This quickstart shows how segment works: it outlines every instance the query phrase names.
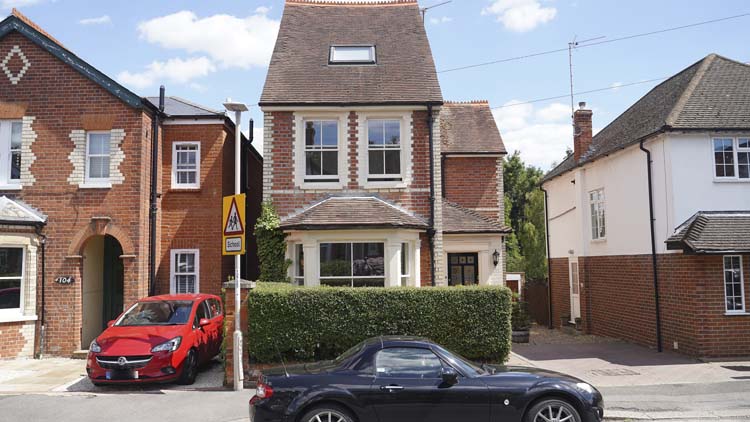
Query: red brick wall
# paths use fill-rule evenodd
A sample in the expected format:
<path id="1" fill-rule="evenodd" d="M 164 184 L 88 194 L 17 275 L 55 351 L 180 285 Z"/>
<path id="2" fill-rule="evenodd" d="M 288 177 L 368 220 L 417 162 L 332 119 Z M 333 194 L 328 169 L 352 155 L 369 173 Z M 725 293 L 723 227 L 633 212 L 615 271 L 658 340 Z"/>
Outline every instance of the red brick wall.
<path id="1" fill-rule="evenodd" d="M 731 357 L 750 356 L 750 316 L 742 315 L 726 316 L 724 309 L 723 257 L 674 254 L 658 255 L 662 342 L 663 350 L 674 350 L 674 342 L 678 343 L 678 352 L 705 357 Z M 619 338 L 656 348 L 656 324 L 651 256 L 647 255 L 621 256 L 579 257 L 581 287 L 582 316 L 585 331 L 595 334 Z M 569 294 L 567 258 L 551 259 L 554 324 L 559 327 L 560 315 L 569 313 Z M 745 293 L 750 292 L 750 256 L 744 255 L 743 260 Z"/>
<path id="2" fill-rule="evenodd" d="M 486 216 L 496 219 L 500 219 L 498 204 L 497 161 L 501 159 L 496 157 L 473 157 L 445 156 L 443 163 L 443 170 L 445 174 L 443 178 L 444 184 L 444 194 L 446 199 L 469 209 L 486 208 L 494 209 L 497 211 L 477 211 Z"/>
<path id="3" fill-rule="evenodd" d="M 27 344 L 27 340 L 22 333 L 22 329 L 26 322 L 12 322 L 0 324 L 0 359 L 17 358 L 22 350 Z M 32 356 L 24 356 L 28 358 Z"/>
<path id="4" fill-rule="evenodd" d="M 161 241 L 157 278 L 158 294 L 170 293 L 170 265 L 172 249 L 200 249 L 200 290 L 205 293 L 220 294 L 222 284 L 233 270 L 233 262 L 221 255 L 222 196 L 233 193 L 233 138 L 226 132 L 223 124 L 211 124 L 209 125 L 164 125 L 162 142 L 163 160 L 161 187 L 162 197 L 160 206 L 161 220 Z M 172 165 L 173 143 L 181 141 L 200 141 L 200 189 L 172 189 Z"/>
<path id="5" fill-rule="evenodd" d="M 420 235 L 420 282 L 421 286 L 432 286 L 432 276 L 430 268 L 431 258 L 430 250 L 429 239 L 426 233 Z"/>
<path id="6" fill-rule="evenodd" d="M 1 194 L 20 198 L 49 216 L 47 228 L 47 275 L 49 280 L 62 275 L 74 275 L 76 282 L 70 285 L 61 285 L 49 282 L 47 286 L 47 353 L 66 355 L 81 347 L 79 330 L 83 316 L 81 308 L 81 260 L 65 257 L 81 253 L 82 239 L 91 228 L 91 216 L 107 216 L 111 218 L 106 231 L 115 235 L 123 246 L 132 245 L 134 257 L 125 262 L 125 304 L 145 293 L 147 276 L 148 224 L 147 214 L 149 177 L 150 143 L 144 132 L 150 127 L 150 121 L 141 110 L 133 109 L 73 69 L 17 33 L 10 33 L 0 40 L 0 54 L 5 55 L 15 45 L 19 45 L 31 64 L 19 83 L 13 86 L 5 75 L 0 75 L 0 101 L 25 108 L 24 115 L 37 117 L 32 126 L 38 136 L 31 147 L 36 159 L 30 168 L 37 182 L 18 191 L 0 191 Z M 126 136 L 122 143 L 125 159 L 119 167 L 126 181 L 109 189 L 80 189 L 66 180 L 74 169 L 68 158 L 74 146 L 69 137 L 71 130 L 82 129 L 92 120 L 111 128 L 124 128 Z"/>

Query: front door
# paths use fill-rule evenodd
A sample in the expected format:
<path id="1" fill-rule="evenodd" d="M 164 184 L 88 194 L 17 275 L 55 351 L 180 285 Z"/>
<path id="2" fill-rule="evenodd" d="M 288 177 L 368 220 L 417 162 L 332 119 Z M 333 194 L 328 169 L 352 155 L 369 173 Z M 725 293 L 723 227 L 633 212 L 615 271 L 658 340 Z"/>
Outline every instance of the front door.
<path id="1" fill-rule="evenodd" d="M 448 267 L 449 285 L 470 285 L 477 284 L 478 278 L 478 253 L 448 253 Z"/>
<path id="2" fill-rule="evenodd" d="M 570 323 L 575 323 L 576 318 L 581 318 L 580 301 L 580 294 L 579 271 L 577 258 L 569 258 L 569 271 L 570 293 L 570 301 L 571 309 L 570 313 L 571 317 Z"/>

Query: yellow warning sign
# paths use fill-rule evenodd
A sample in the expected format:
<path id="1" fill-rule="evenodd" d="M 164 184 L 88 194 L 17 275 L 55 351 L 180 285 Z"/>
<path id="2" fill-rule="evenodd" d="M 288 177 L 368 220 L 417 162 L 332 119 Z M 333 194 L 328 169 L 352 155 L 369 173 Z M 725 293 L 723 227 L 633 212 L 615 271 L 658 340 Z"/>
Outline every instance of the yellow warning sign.
<path id="1" fill-rule="evenodd" d="M 222 246 L 222 255 L 240 255 L 245 253 L 245 194 L 239 194 L 237 195 L 227 196 L 223 198 L 223 220 L 222 231 L 223 235 Z"/>

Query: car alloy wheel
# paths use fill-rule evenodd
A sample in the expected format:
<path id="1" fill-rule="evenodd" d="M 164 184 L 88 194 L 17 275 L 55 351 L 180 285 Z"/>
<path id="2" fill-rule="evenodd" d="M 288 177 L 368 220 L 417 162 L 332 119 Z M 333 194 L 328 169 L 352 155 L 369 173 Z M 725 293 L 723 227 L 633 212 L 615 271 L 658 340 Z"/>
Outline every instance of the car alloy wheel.
<path id="1" fill-rule="evenodd" d="M 536 412 L 533 419 L 533 422 L 580 422 L 576 411 L 568 404 L 562 401 L 556 400 L 550 400 L 539 404 L 542 406 L 535 406 Z"/>
<path id="2" fill-rule="evenodd" d="M 344 415 L 334 410 L 327 409 L 323 409 L 316 412 L 306 421 L 309 422 L 349 422 L 349 419 Z"/>

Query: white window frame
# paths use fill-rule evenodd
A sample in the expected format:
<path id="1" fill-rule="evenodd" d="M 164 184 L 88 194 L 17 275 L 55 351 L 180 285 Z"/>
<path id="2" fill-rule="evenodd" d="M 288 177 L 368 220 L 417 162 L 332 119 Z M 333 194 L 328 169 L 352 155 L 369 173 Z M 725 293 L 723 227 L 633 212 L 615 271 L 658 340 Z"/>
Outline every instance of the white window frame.
<path id="1" fill-rule="evenodd" d="M 746 314 L 745 298 L 744 285 L 743 262 L 741 255 L 724 255 L 722 258 L 723 269 L 722 274 L 722 281 L 724 288 L 724 307 L 726 315 L 739 314 Z M 731 310 L 727 309 L 727 299 L 728 297 L 727 292 L 726 273 L 736 271 L 733 269 L 727 269 L 725 260 L 728 258 L 739 258 L 739 267 L 740 289 L 742 309 L 736 310 L 737 309 Z"/>
<path id="2" fill-rule="evenodd" d="M 292 251 L 293 255 L 293 275 L 292 279 L 297 286 L 305 286 L 304 268 L 302 268 L 302 274 L 299 273 L 299 260 L 300 252 L 302 252 L 304 258 L 304 245 L 301 243 L 294 243 Z M 304 267 L 304 261 L 303 264 Z"/>
<path id="3" fill-rule="evenodd" d="M 369 119 L 365 128 L 361 129 L 367 132 L 367 151 L 368 169 L 367 173 L 368 181 L 372 179 L 398 179 L 392 181 L 401 182 L 403 177 L 403 167 L 401 163 L 403 156 L 402 151 L 401 136 L 402 134 L 401 127 L 403 123 L 400 119 L 388 119 L 383 118 L 379 119 Z M 399 143 L 395 145 L 384 144 L 380 145 L 371 145 L 369 142 L 369 134 L 370 124 L 375 123 L 382 124 L 385 133 L 385 122 L 396 122 L 399 126 Z M 370 153 L 374 151 L 383 152 L 383 158 L 384 174 L 374 174 L 370 172 L 369 163 Z M 385 161 L 385 151 L 390 151 L 394 150 L 398 151 L 399 159 L 399 173 L 385 173 L 386 162 Z M 371 180 L 374 181 L 389 182 L 386 180 Z"/>
<path id="4" fill-rule="evenodd" d="M 323 286 L 322 279 L 339 280 L 351 280 L 350 287 L 354 288 L 353 279 L 383 279 L 383 287 L 387 287 L 388 278 L 387 263 L 387 243 L 381 240 L 379 241 L 357 240 L 359 241 L 321 241 L 318 245 L 318 279 Z M 372 243 L 383 244 L 384 263 L 383 274 L 382 276 L 354 276 L 354 249 L 353 244 L 370 244 Z M 351 257 L 350 270 L 351 276 L 322 276 L 320 271 L 321 265 L 320 247 L 324 244 L 346 244 L 350 245 L 350 253 Z"/>
<path id="5" fill-rule="evenodd" d="M 21 145 L 23 142 L 23 120 L 11 119 L 0 120 L 0 187 L 12 189 L 21 189 L 20 179 L 11 179 L 12 159 L 12 126 L 15 122 L 21 125 Z M 20 153 L 22 148 L 21 146 L 18 151 Z"/>
<path id="6" fill-rule="evenodd" d="M 170 252 L 171 257 L 170 262 L 170 294 L 176 294 L 176 275 L 187 275 L 192 273 L 183 273 L 177 274 L 175 271 L 175 262 L 178 254 L 194 254 L 195 258 L 195 268 L 194 272 L 195 276 L 195 294 L 200 292 L 200 249 L 172 249 Z"/>
<path id="7" fill-rule="evenodd" d="M 403 189 L 411 184 L 412 160 L 412 138 L 411 129 L 412 123 L 411 110 L 406 110 L 402 112 L 386 112 L 370 111 L 358 112 L 359 116 L 358 125 L 358 161 L 359 165 L 358 172 L 359 185 L 367 189 L 373 189 L 390 188 Z M 400 175 L 393 177 L 401 180 L 381 181 L 370 181 L 369 162 L 369 120 L 398 120 L 400 124 Z M 389 175 L 376 175 L 376 177 L 383 178 L 389 177 Z"/>
<path id="8" fill-rule="evenodd" d="M 0 309 L 0 321 L 12 320 L 13 317 L 18 317 L 23 315 L 25 311 L 25 296 L 27 287 L 26 284 L 26 263 L 27 251 L 26 246 L 15 244 L 0 244 L 0 249 L 4 248 L 13 249 L 22 249 L 22 257 L 20 281 L 19 308 Z M 18 277 L 0 277 L 3 280 L 10 280 L 20 278 Z"/>
<path id="9" fill-rule="evenodd" d="M 711 161 L 713 165 L 712 168 L 712 174 L 715 181 L 750 182 L 750 177 L 744 178 L 740 178 L 739 173 L 739 153 L 746 153 L 750 154 L 750 148 L 739 148 L 740 139 L 750 139 L 750 135 L 747 136 L 739 136 L 735 137 L 727 136 L 717 136 L 711 137 L 710 142 Z M 732 140 L 732 151 L 734 176 L 717 176 L 716 169 L 717 161 L 716 163 L 715 141 L 719 140 Z"/>
<path id="10" fill-rule="evenodd" d="M 412 259 L 413 254 L 410 242 L 402 241 L 401 244 L 401 248 L 399 254 L 400 261 L 399 264 L 399 286 L 404 287 L 408 287 L 411 283 L 411 278 L 413 270 Z M 404 274 L 402 266 L 405 262 L 406 271 Z"/>
<path id="11" fill-rule="evenodd" d="M 598 188 L 588 192 L 590 219 L 591 237 L 592 241 L 601 241 L 606 240 L 606 200 L 604 188 Z M 592 198 L 592 194 L 597 194 L 598 198 Z M 596 217 L 596 227 L 593 225 Z"/>
<path id="12" fill-rule="evenodd" d="M 294 157 L 295 185 L 302 189 L 327 190 L 339 190 L 345 187 L 349 178 L 348 159 L 348 147 L 347 143 L 348 131 L 348 113 L 322 111 L 324 112 L 295 113 L 295 152 Z M 336 177 L 327 176 L 316 179 L 330 179 L 335 181 L 314 180 L 317 178 L 306 175 L 306 156 L 305 121 L 326 120 L 337 121 L 338 140 L 337 144 L 338 158 L 338 173 Z"/>
<path id="13" fill-rule="evenodd" d="M 348 64 L 351 65 L 374 64 L 377 62 L 376 49 L 375 45 L 331 45 L 329 51 L 329 65 L 344 65 Z M 345 50 L 347 49 L 360 49 L 358 50 L 367 49 L 368 51 L 368 58 L 364 59 L 350 59 L 346 60 L 342 59 L 336 59 L 335 56 L 336 50 Z"/>
<path id="14" fill-rule="evenodd" d="M 111 141 L 112 135 L 111 131 L 86 131 L 86 138 L 84 162 L 85 172 L 84 184 L 88 186 L 92 186 L 111 187 L 112 165 L 112 150 Z M 105 178 L 101 177 L 93 178 L 90 177 L 90 164 L 89 160 L 92 156 L 89 154 L 90 142 L 90 135 L 108 135 L 110 138 L 108 159 L 109 157 L 109 176 Z M 108 155 L 100 154 L 102 155 L 94 155 L 97 157 L 104 157 Z"/>
<path id="15" fill-rule="evenodd" d="M 172 143 L 172 174 L 171 185 L 172 189 L 199 189 L 201 184 L 201 146 L 199 141 L 178 141 Z M 195 171 L 196 174 L 195 183 L 179 183 L 177 166 L 178 146 L 193 146 L 197 148 L 193 151 L 196 155 L 196 166 L 195 170 L 185 170 L 181 172 L 190 172 Z"/>

